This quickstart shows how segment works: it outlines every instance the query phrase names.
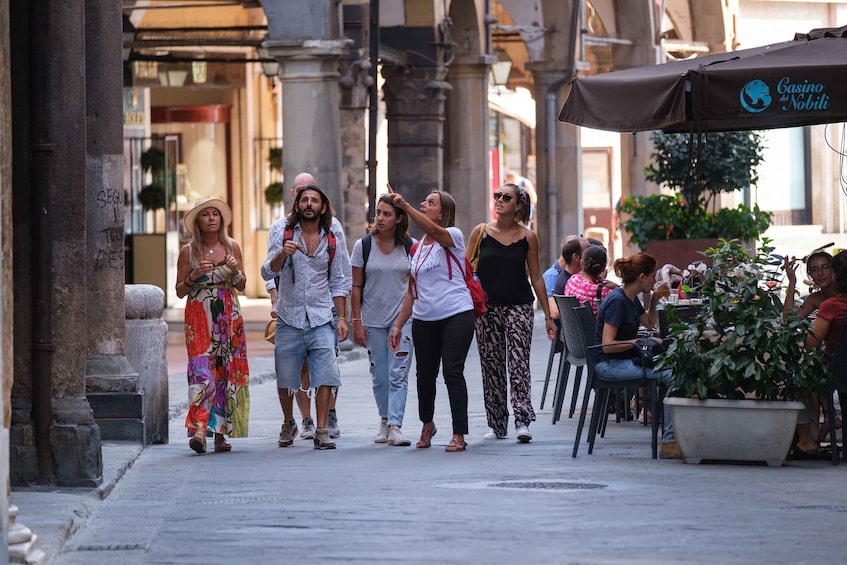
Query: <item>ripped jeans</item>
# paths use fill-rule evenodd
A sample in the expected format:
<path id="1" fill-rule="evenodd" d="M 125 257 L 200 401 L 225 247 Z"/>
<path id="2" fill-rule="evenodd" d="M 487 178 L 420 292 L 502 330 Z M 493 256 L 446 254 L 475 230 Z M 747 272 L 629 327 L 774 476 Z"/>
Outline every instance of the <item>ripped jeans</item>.
<path id="1" fill-rule="evenodd" d="M 408 376 L 413 356 L 413 345 L 411 331 L 411 318 L 403 327 L 398 351 L 392 351 L 389 347 L 388 340 L 391 328 L 367 327 L 367 344 L 373 387 L 373 392 L 380 418 L 388 418 L 388 425 L 402 426 L 405 410 L 408 386 Z"/>

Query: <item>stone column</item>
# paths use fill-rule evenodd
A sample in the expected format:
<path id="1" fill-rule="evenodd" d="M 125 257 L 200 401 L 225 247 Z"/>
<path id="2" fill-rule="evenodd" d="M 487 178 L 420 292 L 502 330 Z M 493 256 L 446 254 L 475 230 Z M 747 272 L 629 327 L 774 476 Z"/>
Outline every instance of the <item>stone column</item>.
<path id="1" fill-rule="evenodd" d="M 85 47 L 85 9 L 83 3 L 37 0 L 12 10 L 12 18 L 19 18 L 13 38 L 13 51 L 30 56 L 21 58 L 16 75 L 25 77 L 14 85 L 13 100 L 16 109 L 14 166 L 16 175 L 14 191 L 16 219 L 14 244 L 16 279 L 15 346 L 25 350 L 15 358 L 15 410 L 11 450 L 12 474 L 20 483 L 37 481 L 67 486 L 96 486 L 103 480 L 100 432 L 85 394 L 85 368 L 90 326 L 87 319 L 86 220 L 87 215 L 86 158 Z M 27 435 L 34 421 L 39 423 L 34 435 Z M 42 430 L 40 421 L 47 414 L 47 430 Z M 40 390 L 37 403 L 32 400 L 36 390 Z"/>
<path id="2" fill-rule="evenodd" d="M 446 109 L 446 127 L 447 137 L 445 163 L 446 175 L 446 187 L 457 201 L 457 225 L 467 237 L 475 225 L 487 220 L 489 189 L 488 145 L 489 113 L 487 96 L 489 66 L 497 59 L 490 55 L 463 55 L 455 57 L 449 69 L 448 77 L 452 90 L 447 94 Z"/>
<path id="3" fill-rule="evenodd" d="M 0 485 L 0 539 L 8 541 L 9 514 L 18 510 L 10 508 L 9 493 L 10 478 L 9 455 L 11 412 L 10 404 L 13 379 L 13 293 L 9 290 L 13 284 L 12 255 L 12 124 L 11 83 L 9 10 L 0 10 L 0 285 L 5 291 L 0 294 L 0 418 Z M 9 562 L 7 543 L 0 543 L 0 564 Z"/>
<path id="4" fill-rule="evenodd" d="M 86 131 L 86 188 L 88 203 L 86 219 L 87 327 L 86 392 L 99 424 L 103 416 L 101 400 L 106 399 L 110 425 L 101 425 L 101 438 L 115 440 L 144 439 L 130 407 L 142 401 L 137 385 L 137 375 L 125 357 L 123 160 L 122 54 L 121 4 L 116 0 L 85 0 L 85 55 L 86 69 L 91 71 L 85 73 Z M 113 426 L 110 422 L 122 417 L 130 419 L 130 425 Z"/>
<path id="5" fill-rule="evenodd" d="M 388 159 L 389 181 L 414 207 L 424 200 L 433 187 L 444 188 L 444 115 L 445 92 L 452 87 L 445 81 L 446 67 L 407 67 L 383 66 L 382 72 L 385 82 L 383 87 L 388 123 Z"/>
<path id="6" fill-rule="evenodd" d="M 339 108 L 338 65 L 345 42 L 333 40 L 309 40 L 295 43 L 279 40 L 269 40 L 263 44 L 281 64 L 279 76 L 282 84 L 283 142 L 283 169 L 287 178 L 292 179 L 298 172 L 307 172 L 313 175 L 321 187 L 325 189 L 339 219 L 344 222 L 344 200 L 342 176 Z M 291 203 L 287 190 L 285 192 L 287 210 Z"/>
<path id="7" fill-rule="evenodd" d="M 549 70 L 544 64 L 527 65 L 532 71 L 534 79 L 537 121 L 536 130 L 536 148 L 538 207 L 538 233 L 540 241 L 540 261 L 542 265 L 550 265 L 561 253 L 560 242 L 567 235 L 581 233 L 583 223 L 581 189 L 581 155 L 579 129 L 575 125 L 558 122 L 557 117 L 567 95 L 568 88 L 563 82 L 567 75 L 557 70 Z"/>
<path id="8" fill-rule="evenodd" d="M 367 114 L 368 90 L 372 82 L 368 72 L 371 63 L 366 60 L 343 60 L 341 67 L 341 77 L 338 84 L 341 88 L 340 123 L 342 162 L 342 181 L 346 239 L 350 248 L 365 232 L 367 221 L 367 187 L 366 180 Z"/>

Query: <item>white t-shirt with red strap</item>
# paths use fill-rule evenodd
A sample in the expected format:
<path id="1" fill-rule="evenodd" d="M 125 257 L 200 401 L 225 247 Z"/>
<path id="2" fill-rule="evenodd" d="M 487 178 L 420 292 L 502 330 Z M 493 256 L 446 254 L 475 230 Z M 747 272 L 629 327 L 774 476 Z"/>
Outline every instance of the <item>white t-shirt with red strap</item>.
<path id="1" fill-rule="evenodd" d="M 450 258 L 445 248 L 437 242 L 426 244 L 422 240 L 416 244 L 415 252 L 410 258 L 410 275 L 414 282 L 412 291 L 416 296 L 413 308 L 412 317 L 417 320 L 430 321 L 442 320 L 459 313 L 473 310 L 473 303 L 463 276 L 465 249 L 462 232 L 456 226 L 447 228 L 454 243 L 450 250 L 459 263 Z M 452 279 L 449 277 L 452 269 Z"/>

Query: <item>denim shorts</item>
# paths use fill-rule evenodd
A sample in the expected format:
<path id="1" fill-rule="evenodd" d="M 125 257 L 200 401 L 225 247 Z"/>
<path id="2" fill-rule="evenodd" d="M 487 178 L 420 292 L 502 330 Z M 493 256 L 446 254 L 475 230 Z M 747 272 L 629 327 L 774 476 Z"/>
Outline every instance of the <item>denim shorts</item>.
<path id="1" fill-rule="evenodd" d="M 300 371 L 304 358 L 308 362 L 312 389 L 324 386 L 336 387 L 341 386 L 340 374 L 337 362 L 337 350 L 336 345 L 337 333 L 331 322 L 314 328 L 299 329 L 285 324 L 277 317 L 274 355 L 278 388 L 286 388 L 293 391 L 300 388 Z"/>

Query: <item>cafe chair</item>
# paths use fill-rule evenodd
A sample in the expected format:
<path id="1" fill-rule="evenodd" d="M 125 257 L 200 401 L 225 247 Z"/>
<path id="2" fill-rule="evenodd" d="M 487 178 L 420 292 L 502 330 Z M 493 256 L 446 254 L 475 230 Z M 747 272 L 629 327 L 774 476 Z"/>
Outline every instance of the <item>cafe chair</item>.
<path id="1" fill-rule="evenodd" d="M 838 342 L 826 368 L 826 381 L 828 401 L 828 416 L 830 424 L 830 429 L 829 433 L 832 456 L 832 465 L 839 466 L 839 449 L 837 441 L 837 431 L 835 427 L 835 394 L 837 390 L 843 416 L 847 402 L 847 324 L 841 330 Z M 844 449 L 842 435 L 842 450 Z"/>
<path id="2" fill-rule="evenodd" d="M 560 366 L 564 358 L 564 343 L 561 331 L 561 325 L 559 322 L 554 339 L 551 341 L 545 378 L 540 407 L 543 410 L 546 398 L 551 377 L 554 359 L 557 354 L 561 355 L 559 359 L 559 364 Z"/>
<path id="3" fill-rule="evenodd" d="M 570 356 L 567 346 L 564 331 L 564 324 L 558 331 L 557 339 L 562 342 L 562 351 L 559 364 L 554 392 L 553 416 L 552 423 L 556 424 L 561 417 L 571 368 L 572 366 L 576 367 L 571 394 L 571 404 L 568 417 L 572 418 L 575 411 L 581 379 L 584 360 Z M 554 299 L 559 310 L 562 323 L 562 311 L 571 309 L 580 305 L 576 297 L 559 295 L 554 295 Z"/>
<path id="4" fill-rule="evenodd" d="M 696 306 L 669 306 L 674 309 L 675 319 L 681 322 L 692 323 L 696 317 L 698 311 Z M 667 337 L 670 329 L 670 319 L 668 304 L 664 308 L 658 308 L 659 336 L 663 339 Z"/>
<path id="5" fill-rule="evenodd" d="M 658 382 L 646 379 L 646 368 L 642 368 L 642 378 L 628 381 L 607 381 L 597 377 L 595 369 L 595 357 L 600 345 L 595 345 L 595 320 L 590 308 L 583 306 L 560 310 L 569 358 L 582 360 L 587 368 L 587 378 L 582 400 L 582 407 L 571 457 L 576 458 L 585 423 L 590 396 L 593 390 L 595 397 L 595 401 L 588 432 L 588 453 L 592 454 L 596 436 L 603 417 L 608 417 L 607 410 L 609 392 L 614 389 L 629 389 L 646 388 L 653 415 L 651 431 L 652 459 L 658 458 L 658 435 L 661 410 L 661 396 Z M 633 349 L 638 347 L 632 343 Z"/>

